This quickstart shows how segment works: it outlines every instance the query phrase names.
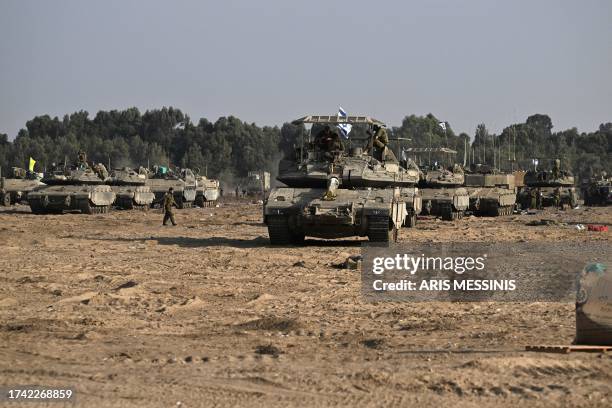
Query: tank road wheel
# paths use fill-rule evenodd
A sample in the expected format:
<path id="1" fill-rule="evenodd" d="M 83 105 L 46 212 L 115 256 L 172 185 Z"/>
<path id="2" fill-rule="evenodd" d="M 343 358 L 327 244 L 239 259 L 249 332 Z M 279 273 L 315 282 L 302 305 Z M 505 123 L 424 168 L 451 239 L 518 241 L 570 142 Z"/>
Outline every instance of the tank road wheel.
<path id="1" fill-rule="evenodd" d="M 2 193 L 0 197 L 0 204 L 4 206 L 10 206 L 11 204 L 11 197 L 10 193 L 6 192 L 8 193 Z"/>
<path id="2" fill-rule="evenodd" d="M 388 216 L 369 216 L 368 219 L 368 224 L 367 235 L 370 242 L 381 242 L 386 243 L 390 242 L 393 238 L 394 233 L 394 229 L 390 229 L 389 220 Z"/>
<path id="3" fill-rule="evenodd" d="M 269 236 L 271 245 L 289 245 L 292 240 L 291 232 L 289 227 L 288 218 L 287 216 L 273 216 L 271 215 L 267 217 L 267 223 Z"/>

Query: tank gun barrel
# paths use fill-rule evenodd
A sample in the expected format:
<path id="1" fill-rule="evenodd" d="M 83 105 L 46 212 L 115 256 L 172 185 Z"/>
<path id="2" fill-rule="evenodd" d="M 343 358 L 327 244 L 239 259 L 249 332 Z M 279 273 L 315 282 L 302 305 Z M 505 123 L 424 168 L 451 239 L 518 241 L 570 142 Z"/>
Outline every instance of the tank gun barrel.
<path id="1" fill-rule="evenodd" d="M 326 192 L 323 198 L 325 200 L 333 200 L 335 199 L 337 194 L 336 192 L 339 187 L 340 183 L 339 179 L 336 177 L 330 177 L 327 182 L 327 187 Z"/>

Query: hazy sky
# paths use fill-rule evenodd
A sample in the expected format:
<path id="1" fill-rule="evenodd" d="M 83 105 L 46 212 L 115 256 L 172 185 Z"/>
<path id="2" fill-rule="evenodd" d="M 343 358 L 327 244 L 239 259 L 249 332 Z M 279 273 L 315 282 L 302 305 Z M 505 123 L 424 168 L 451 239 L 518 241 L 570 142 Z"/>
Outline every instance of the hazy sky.
<path id="1" fill-rule="evenodd" d="M 40 114 L 61 115 L 83 109 L 92 117 L 101 109 L 179 107 L 194 120 L 230 115 L 261 125 L 280 124 L 308 113 L 334 114 L 339 104 L 352 114 L 369 114 L 395 126 L 407 115 L 432 113 L 451 124 L 454 130 L 473 134 L 477 123 L 484 122 L 494 132 L 533 113 L 549 113 L 557 130 L 576 126 L 582 131 L 593 131 L 600 123 L 612 121 L 612 1 L 519 0 L 377 1 L 290 0 L 228 1 L 48 1 L 0 0 L 0 130 L 13 138 L 28 119 Z"/>

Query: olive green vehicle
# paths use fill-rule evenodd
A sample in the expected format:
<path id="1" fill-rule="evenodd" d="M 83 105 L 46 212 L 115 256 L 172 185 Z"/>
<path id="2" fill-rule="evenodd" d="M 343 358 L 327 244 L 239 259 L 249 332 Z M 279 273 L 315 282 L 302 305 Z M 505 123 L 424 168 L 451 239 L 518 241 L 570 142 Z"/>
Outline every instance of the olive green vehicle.
<path id="1" fill-rule="evenodd" d="M 45 185 L 37 188 L 28 194 L 28 202 L 33 214 L 60 213 L 67 211 L 79 211 L 84 214 L 96 214 L 109 212 L 116 197 L 110 186 L 105 184 L 107 180 L 102 177 L 100 173 L 95 171 L 85 162 L 80 162 L 75 165 L 68 166 L 61 164 L 55 167 L 49 172 L 45 173 L 42 180 Z"/>
<path id="2" fill-rule="evenodd" d="M 514 174 L 502 173 L 487 166 L 474 166 L 471 172 L 465 174 L 465 186 L 469 195 L 469 208 L 472 213 L 479 216 L 492 216 L 511 215 L 516 205 L 517 192 Z"/>
<path id="3" fill-rule="evenodd" d="M 214 179 L 210 179 L 205 176 L 196 175 L 196 192 L 195 205 L 202 207 L 207 207 L 214 206 L 219 198 L 220 194 L 220 185 L 219 181 Z"/>
<path id="4" fill-rule="evenodd" d="M 243 185 L 247 195 L 252 197 L 257 196 L 265 196 L 270 190 L 270 173 L 262 170 L 256 171 L 249 171 Z"/>
<path id="5" fill-rule="evenodd" d="M 114 203 L 115 207 L 122 209 L 139 209 L 144 210 L 148 209 L 153 202 L 155 197 L 149 186 L 145 186 L 146 180 L 146 174 L 127 167 L 119 169 L 114 169 L 111 173 L 109 183 L 113 191 L 117 195 Z"/>
<path id="6" fill-rule="evenodd" d="M 288 186 L 273 189 L 264 204 L 264 221 L 267 227 L 272 245 L 301 244 L 306 236 L 331 239 L 355 236 L 368 237 L 371 242 L 389 242 L 400 227 L 414 225 L 417 213 L 421 206 L 421 197 L 416 186 L 419 178 L 418 169 L 405 170 L 396 160 L 382 162 L 364 153 L 360 146 L 330 150 L 323 149 L 316 143 L 317 129 L 334 127 L 335 137 L 340 137 L 335 129 L 335 125 L 346 124 L 370 127 L 374 125 L 385 126 L 381 121 L 365 116 L 351 116 L 343 117 L 310 115 L 294 121 L 295 125 L 313 125 L 301 142 L 298 149 L 280 162 L 278 180 Z"/>
<path id="7" fill-rule="evenodd" d="M 11 177 L 8 178 L 0 177 L 0 205 L 7 206 L 27 200 L 27 194 L 36 188 L 37 188 L 44 184 L 39 180 L 39 176 L 35 172 L 26 171 L 25 169 L 13 167 Z"/>
<path id="8" fill-rule="evenodd" d="M 456 164 L 446 167 L 436 162 L 434 164 L 421 166 L 421 177 L 418 185 L 422 198 L 422 209 L 421 214 L 439 216 L 444 220 L 449 221 L 462 218 L 465 212 L 469 207 L 469 197 L 467 189 L 463 185 L 465 180 L 463 168 Z M 456 151 L 451 149 L 442 147 L 443 148 L 412 148 L 404 149 L 403 155 L 410 156 L 416 161 L 421 162 L 424 154 L 430 158 L 438 156 L 448 157 L 456 155 Z"/>
<path id="9" fill-rule="evenodd" d="M 607 176 L 605 172 L 599 177 L 594 177 L 589 180 L 583 185 L 582 190 L 585 205 L 590 206 L 603 206 L 612 205 L 612 178 Z"/>
<path id="10" fill-rule="evenodd" d="M 176 204 L 179 209 L 192 207 L 195 201 L 197 184 L 195 174 L 189 169 L 179 169 L 173 171 L 157 165 L 146 180 L 145 185 L 149 187 L 155 196 L 152 206 L 158 205 L 162 204 L 165 193 L 172 187 Z"/>
<path id="11" fill-rule="evenodd" d="M 577 200 L 574 177 L 571 173 L 560 169 L 560 160 L 556 158 L 553 162 L 552 170 L 531 170 L 526 172 L 524 178 L 525 187 L 521 189 L 518 195 L 518 201 L 522 208 L 529 208 L 533 207 L 533 197 L 541 197 L 537 201 L 541 202 L 541 207 L 550 207 L 556 205 L 560 207 L 568 206 L 573 207 L 577 207 Z"/>

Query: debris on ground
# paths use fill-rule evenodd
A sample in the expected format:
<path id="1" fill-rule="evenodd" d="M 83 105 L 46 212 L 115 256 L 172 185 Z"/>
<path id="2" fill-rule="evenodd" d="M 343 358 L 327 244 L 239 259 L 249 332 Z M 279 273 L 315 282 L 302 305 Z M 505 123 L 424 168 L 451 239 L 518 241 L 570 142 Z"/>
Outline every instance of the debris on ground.
<path id="1" fill-rule="evenodd" d="M 528 226 L 551 226 L 549 225 L 562 226 L 567 225 L 567 224 L 556 220 L 548 219 L 539 219 L 541 220 L 536 220 L 530 221 L 525 224 Z"/>
<path id="2" fill-rule="evenodd" d="M 332 264 L 331 266 L 337 269 L 349 269 L 353 270 L 357 269 L 361 266 L 362 260 L 362 256 L 360 255 L 351 255 L 346 258 L 346 260 L 340 263 Z"/>
<path id="3" fill-rule="evenodd" d="M 608 230 L 608 226 L 606 225 L 601 225 L 589 224 L 588 227 L 588 231 L 605 232 L 609 231 Z"/>

